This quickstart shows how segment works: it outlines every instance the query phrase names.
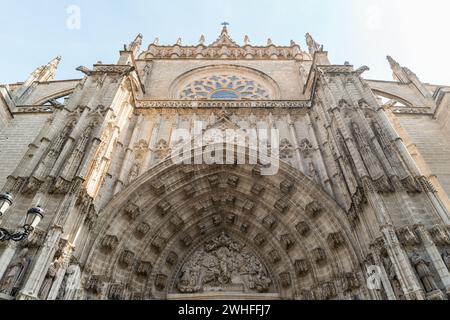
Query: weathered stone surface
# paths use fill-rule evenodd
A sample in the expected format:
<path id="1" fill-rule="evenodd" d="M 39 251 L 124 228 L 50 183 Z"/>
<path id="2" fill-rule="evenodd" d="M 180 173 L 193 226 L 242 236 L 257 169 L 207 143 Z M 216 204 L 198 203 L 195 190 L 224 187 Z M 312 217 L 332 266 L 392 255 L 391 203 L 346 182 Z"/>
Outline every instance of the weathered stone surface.
<path id="1" fill-rule="evenodd" d="M 444 299 L 449 291 L 450 157 L 450 87 L 424 84 L 412 71 L 388 57 L 395 81 L 366 81 L 362 75 L 369 68 L 332 64 L 323 46 L 307 33 L 305 50 L 294 42 L 280 47 L 269 39 L 266 46 L 253 45 L 247 35 L 243 45 L 232 39 L 225 25 L 217 40 L 208 44 L 203 36 L 198 44 L 159 45 L 159 40 L 141 49 L 143 38 L 139 34 L 120 54 L 119 62 L 78 68 L 84 79 L 54 80 L 60 57 L 37 69 L 24 81 L 0 87 L 0 193 L 8 191 L 15 198 L 3 221 L 8 231 L 21 226 L 27 206 L 42 205 L 46 215 L 29 239 L 16 246 L 3 242 L 0 246 L 0 293 L 15 299 L 167 299 L 176 293 L 202 299 L 227 294 L 244 298 L 308 299 Z M 213 149 L 223 130 L 237 129 L 236 145 L 248 147 L 253 129 L 277 128 L 280 138 L 278 150 L 269 150 L 278 159 L 251 158 L 263 152 L 227 145 Z M 384 267 L 383 290 L 372 292 L 362 278 L 367 264 Z M 188 155 L 203 161 L 179 165 L 170 158 L 186 147 Z M 207 160 L 208 151 L 211 158 L 230 153 L 237 156 L 226 165 Z M 189 139 L 171 136 L 180 128 L 192 134 Z M 277 162 L 276 171 L 268 174 L 269 167 Z M 237 164 L 244 157 L 248 163 Z"/>

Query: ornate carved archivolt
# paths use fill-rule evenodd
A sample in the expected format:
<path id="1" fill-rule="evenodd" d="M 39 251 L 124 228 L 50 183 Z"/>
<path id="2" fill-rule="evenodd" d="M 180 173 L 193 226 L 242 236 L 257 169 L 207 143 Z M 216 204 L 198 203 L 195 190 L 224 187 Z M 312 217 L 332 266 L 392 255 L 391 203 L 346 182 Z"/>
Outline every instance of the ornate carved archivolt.
<path id="1" fill-rule="evenodd" d="M 187 176 L 181 168 L 164 165 L 153 174 L 148 173 L 135 181 L 125 191 L 126 196 L 109 209 L 123 208 L 121 214 L 115 216 L 117 223 L 110 222 L 109 211 L 105 211 L 99 225 L 105 228 L 106 234 L 114 234 L 108 226 L 115 225 L 125 231 L 120 237 L 120 246 L 136 254 L 128 263 L 118 262 L 125 257 L 120 256 L 122 252 L 115 252 L 110 264 L 104 264 L 101 271 L 95 264 L 96 258 L 91 261 L 93 273 L 106 275 L 118 284 L 125 278 L 143 285 L 138 289 L 143 292 L 153 290 L 155 297 L 163 298 L 170 293 L 181 293 L 177 286 L 182 276 L 181 270 L 193 256 L 194 251 L 203 251 L 203 255 L 216 253 L 205 251 L 205 244 L 222 230 L 235 242 L 248 249 L 248 253 L 255 256 L 266 269 L 270 267 L 271 272 L 262 275 L 270 280 L 269 291 L 285 297 L 300 297 L 300 292 L 296 292 L 297 288 L 318 288 L 320 281 L 329 279 L 316 279 L 316 273 L 336 263 L 336 256 L 347 261 L 357 261 L 349 256 L 351 244 L 341 242 L 340 236 L 334 234 L 341 230 L 348 237 L 345 227 L 336 229 L 343 222 L 335 222 L 331 230 L 323 225 L 336 220 L 323 198 L 317 198 L 318 188 L 314 196 L 304 186 L 300 179 L 310 182 L 307 177 L 298 177 L 283 169 L 278 177 L 264 177 L 255 184 L 251 166 L 238 166 L 222 172 L 222 168 L 195 166 Z M 132 187 L 147 197 L 141 197 L 139 203 L 141 212 L 133 222 L 120 217 L 127 205 L 134 202 Z M 192 281 L 194 289 L 185 278 L 185 285 L 192 294 L 201 293 L 203 289 L 214 290 L 218 277 L 204 283 Z M 242 278 L 244 293 L 255 294 L 265 286 L 247 284 L 248 275 L 236 274 L 236 279 Z M 280 199 L 286 199 L 291 205 L 288 211 L 274 209 L 274 204 Z M 316 210 L 326 212 L 326 219 L 313 218 Z M 186 185 L 196 191 L 190 197 L 186 196 Z M 323 249 L 339 247 L 331 256 Z M 236 252 L 230 247 L 226 253 L 233 256 Z M 239 290 L 230 281 L 228 289 Z M 342 275 L 351 270 L 338 269 Z M 312 253 L 313 248 L 324 248 Z M 255 245 L 252 249 L 246 243 Z M 223 246 L 216 250 L 224 251 Z M 149 263 L 141 266 L 141 262 Z"/>

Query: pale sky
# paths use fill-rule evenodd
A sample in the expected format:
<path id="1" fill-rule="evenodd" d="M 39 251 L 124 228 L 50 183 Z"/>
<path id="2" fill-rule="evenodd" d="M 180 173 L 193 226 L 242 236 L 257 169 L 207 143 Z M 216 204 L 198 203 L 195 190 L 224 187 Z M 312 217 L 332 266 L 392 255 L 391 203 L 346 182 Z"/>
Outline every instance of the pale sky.
<path id="1" fill-rule="evenodd" d="M 332 63 L 343 64 L 346 60 L 357 67 L 367 64 L 372 70 L 365 74 L 366 78 L 391 80 L 391 72 L 385 57 L 389 54 L 416 73 L 423 82 L 450 85 L 450 40 L 450 1 L 445 0 L 239 0 L 12 0 L 0 0 L 0 39 L 2 46 L 0 57 L 0 83 L 11 83 L 25 80 L 34 69 L 59 54 L 63 58 L 56 79 L 81 78 L 82 74 L 74 69 L 81 65 L 90 67 L 99 60 L 105 63 L 116 63 L 123 44 L 128 43 L 140 32 L 144 35 L 143 49 L 158 36 L 162 44 L 174 44 L 179 36 L 183 38 L 183 44 L 197 44 L 201 34 L 205 34 L 207 43 L 214 42 L 221 30 L 220 22 L 226 21 L 230 23 L 229 32 L 232 38 L 239 43 L 243 42 L 244 35 L 248 35 L 253 45 L 265 45 L 269 36 L 276 45 L 288 45 L 292 38 L 306 50 L 304 36 L 307 31 L 328 51 Z M 67 27 L 68 14 L 67 9 L 72 5 L 78 6 L 80 10 L 80 29 L 71 29 Z"/>

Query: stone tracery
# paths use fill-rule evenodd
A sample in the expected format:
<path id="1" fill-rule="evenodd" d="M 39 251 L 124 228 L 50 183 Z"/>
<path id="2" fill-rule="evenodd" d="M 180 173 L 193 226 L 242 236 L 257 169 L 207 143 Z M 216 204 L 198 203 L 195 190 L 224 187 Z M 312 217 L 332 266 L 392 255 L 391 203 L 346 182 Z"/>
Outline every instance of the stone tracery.
<path id="1" fill-rule="evenodd" d="M 230 74 L 218 74 L 200 78 L 186 85 L 179 96 L 180 99 L 209 100 L 267 100 L 271 99 L 268 89 L 256 81 L 242 76 Z"/>

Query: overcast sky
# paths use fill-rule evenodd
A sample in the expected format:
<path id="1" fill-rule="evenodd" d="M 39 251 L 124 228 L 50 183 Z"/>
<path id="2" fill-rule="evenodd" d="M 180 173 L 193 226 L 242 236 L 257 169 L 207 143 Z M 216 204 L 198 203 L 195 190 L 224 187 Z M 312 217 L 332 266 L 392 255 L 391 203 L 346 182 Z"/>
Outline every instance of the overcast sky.
<path id="1" fill-rule="evenodd" d="M 2 46 L 0 57 L 0 83 L 11 83 L 24 80 L 36 68 L 57 55 L 63 58 L 56 79 L 77 78 L 83 75 L 74 69 L 81 64 L 90 67 L 99 60 L 105 63 L 116 63 L 124 43 L 129 43 L 139 32 L 144 35 L 143 49 L 158 36 L 163 44 L 175 44 L 177 37 L 182 37 L 184 44 L 197 44 L 200 37 L 204 33 L 208 44 L 216 39 L 221 29 L 220 22 L 230 22 L 229 33 L 238 43 L 242 43 L 244 35 L 248 35 L 253 45 L 265 45 L 269 36 L 276 45 L 289 45 L 291 38 L 306 48 L 304 36 L 307 31 L 328 51 L 332 63 L 341 64 L 348 61 L 356 66 L 367 65 L 372 70 L 364 75 L 368 78 L 391 80 L 391 72 L 385 57 L 389 54 L 416 73 L 425 82 L 450 85 L 450 40 L 450 1 L 445 0 L 238 0 L 60 0 L 0 0 L 0 39 Z M 67 10 L 76 6 L 80 9 L 80 29 L 69 28 L 67 23 L 72 16 Z"/>

